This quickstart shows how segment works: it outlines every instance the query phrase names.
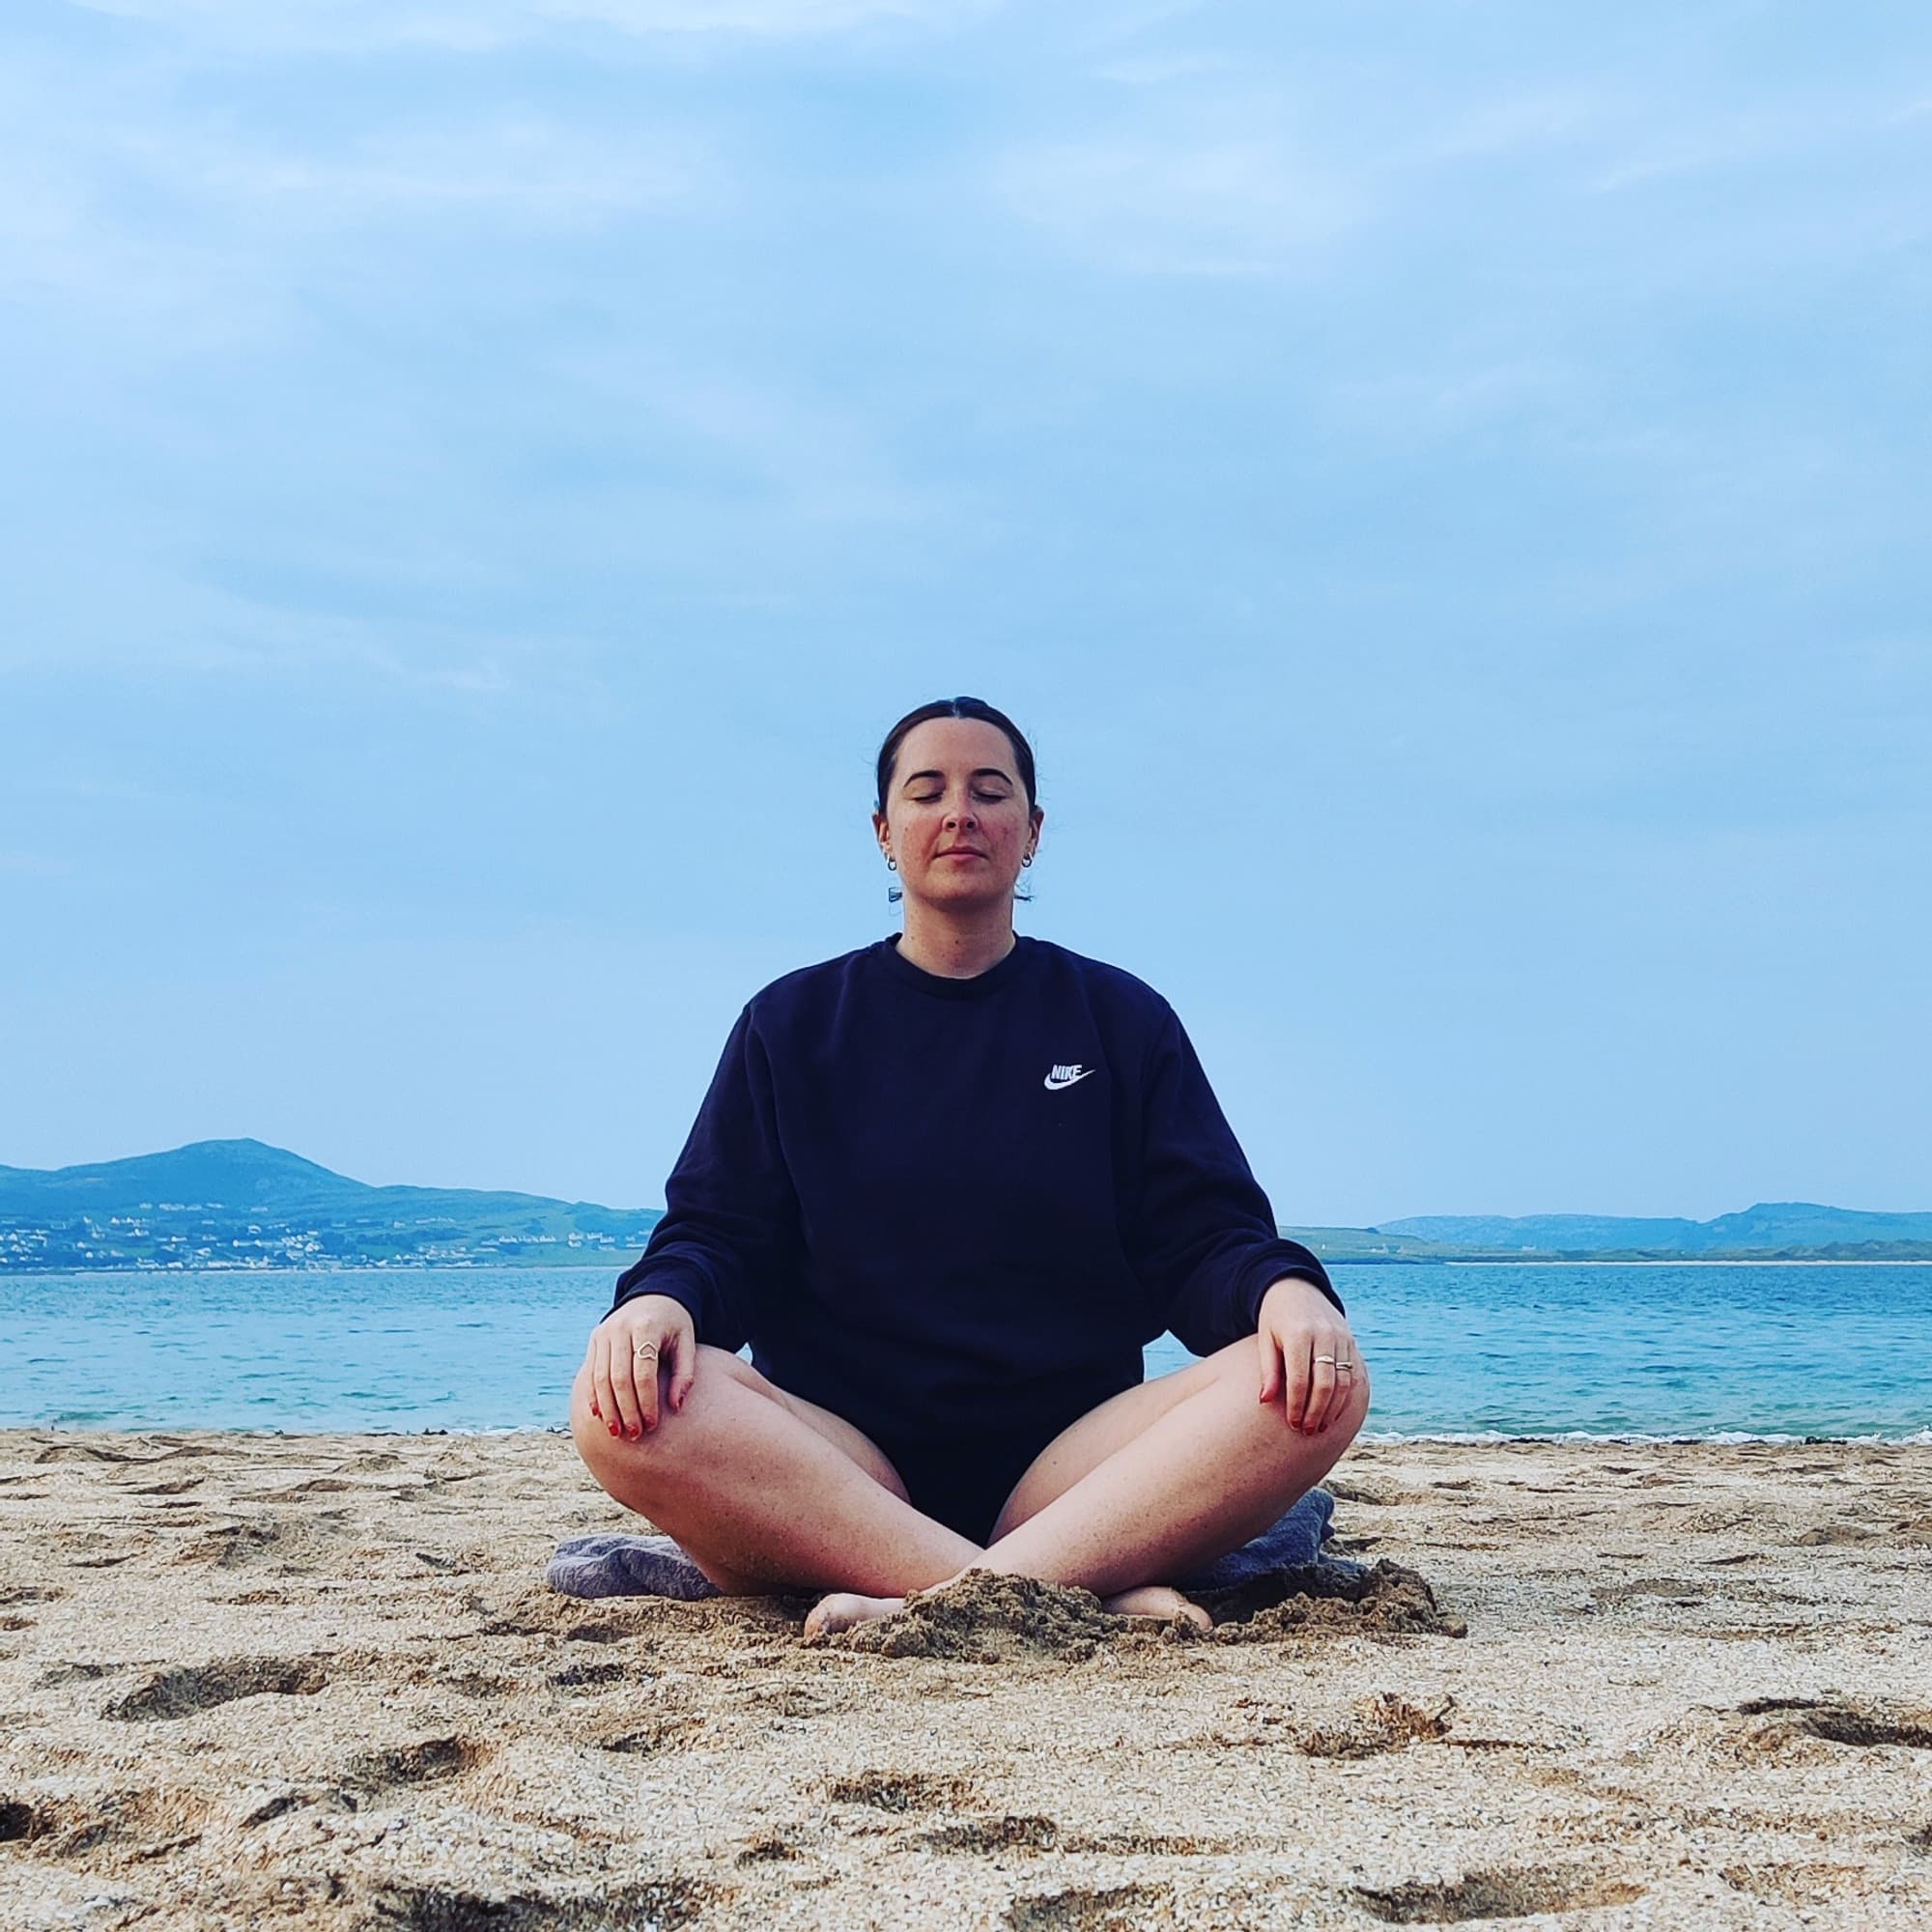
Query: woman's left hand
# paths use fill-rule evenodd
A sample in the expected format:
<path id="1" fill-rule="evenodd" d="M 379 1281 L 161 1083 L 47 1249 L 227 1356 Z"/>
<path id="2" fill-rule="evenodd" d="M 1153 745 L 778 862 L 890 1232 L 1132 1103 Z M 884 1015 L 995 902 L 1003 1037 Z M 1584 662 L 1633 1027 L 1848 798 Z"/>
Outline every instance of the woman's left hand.
<path id="1" fill-rule="evenodd" d="M 1271 1403 L 1286 1391 L 1286 1422 L 1309 1435 L 1322 1432 L 1341 1412 L 1365 1380 L 1360 1354 L 1346 1318 L 1310 1279 L 1290 1275 L 1271 1284 L 1262 1299 L 1257 1337 L 1262 1352 L 1261 1402 Z"/>

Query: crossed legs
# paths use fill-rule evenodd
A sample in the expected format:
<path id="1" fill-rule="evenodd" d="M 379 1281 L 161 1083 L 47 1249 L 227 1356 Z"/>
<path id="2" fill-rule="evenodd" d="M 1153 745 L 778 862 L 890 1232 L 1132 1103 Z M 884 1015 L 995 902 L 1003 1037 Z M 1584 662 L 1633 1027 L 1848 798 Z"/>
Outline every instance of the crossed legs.
<path id="1" fill-rule="evenodd" d="M 735 1355 L 701 1345 L 695 1385 L 678 1413 L 661 1405 L 659 1426 L 637 1442 L 616 1435 L 594 1414 L 587 1372 L 580 1374 L 571 1401 L 572 1435 L 589 1469 L 611 1495 L 675 1537 L 713 1582 L 731 1595 L 782 1589 L 828 1591 L 807 1629 L 835 1629 L 894 1608 L 908 1590 L 932 1588 L 974 1567 L 1089 1587 L 1117 1608 L 1166 1614 L 1186 1606 L 1159 1581 L 1206 1562 L 1258 1534 L 1340 1460 L 1368 1413 L 1366 1376 L 1313 1436 L 1289 1428 L 1281 1400 L 1262 1405 L 1260 1346 L 1248 1337 L 1195 1364 L 1110 1398 L 1067 1428 L 1030 1464 L 1006 1503 L 985 1548 L 919 1512 L 888 1459 L 863 1433 L 832 1412 L 780 1389 Z"/>

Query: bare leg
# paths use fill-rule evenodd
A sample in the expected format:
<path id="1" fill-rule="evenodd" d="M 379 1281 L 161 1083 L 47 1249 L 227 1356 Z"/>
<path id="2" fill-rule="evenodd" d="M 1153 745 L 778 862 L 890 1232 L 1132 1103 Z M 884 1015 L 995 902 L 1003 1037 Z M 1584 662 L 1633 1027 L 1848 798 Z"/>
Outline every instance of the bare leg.
<path id="1" fill-rule="evenodd" d="M 900 1593 L 945 1581 L 984 1556 L 979 1546 L 915 1510 L 892 1463 L 863 1433 L 832 1412 L 781 1390 L 732 1353 L 700 1345 L 696 1378 L 683 1408 L 674 1414 L 664 1402 L 658 1428 L 636 1442 L 611 1435 L 606 1421 L 592 1415 L 588 1376 L 581 1372 L 572 1395 L 571 1421 L 577 1446 L 594 1476 L 612 1496 L 673 1536 L 716 1585 L 728 1594 L 839 1587 Z"/>
<path id="2" fill-rule="evenodd" d="M 590 1413 L 591 1388 L 581 1374 L 572 1396 L 572 1433 L 586 1463 L 608 1492 L 675 1537 L 707 1577 L 728 1595 L 845 1585 L 891 1593 L 862 1601 L 895 1609 L 907 1590 L 936 1586 L 983 1557 L 980 1548 L 912 1507 L 896 1470 L 869 1437 L 835 1413 L 781 1390 L 733 1354 L 701 1347 L 698 1376 L 684 1409 L 674 1414 L 664 1404 L 658 1430 L 636 1443 L 612 1435 L 606 1421 Z M 1127 1613 L 1172 1615 L 1172 1605 L 1141 1593 L 1112 1605 Z"/>
<path id="3" fill-rule="evenodd" d="M 1036 1459 L 1006 1504 L 987 1551 L 917 1511 L 884 1453 L 843 1418 L 781 1390 L 732 1354 L 702 1348 L 698 1379 L 685 1407 L 639 1443 L 614 1436 L 589 1410 L 591 1391 L 582 1376 L 572 1395 L 572 1424 L 579 1450 L 606 1491 L 675 1536 L 708 1577 L 728 1594 L 806 1587 L 879 1594 L 829 1596 L 813 1612 L 808 1631 L 833 1630 L 898 1607 L 906 1590 L 932 1588 L 976 1566 L 1090 1587 L 1114 1610 L 1165 1616 L 1189 1609 L 1183 1598 L 1151 1580 L 1209 1559 L 1259 1532 L 1339 1461 L 1368 1411 L 1365 1380 L 1318 1437 L 1289 1430 L 1281 1404 L 1259 1404 L 1260 1350 L 1249 1338 L 1200 1363 L 1117 1396 L 1072 1425 Z"/>
<path id="4" fill-rule="evenodd" d="M 1368 1388 L 1365 1375 L 1321 1435 L 1309 1435 L 1289 1428 L 1282 1401 L 1260 1404 L 1260 1347 L 1249 1337 L 1188 1368 L 1116 1396 L 1075 1423 L 1044 1450 L 1021 1479 L 996 1523 L 991 1547 L 970 1566 L 1083 1585 L 1120 1608 L 1158 1611 L 1166 1596 L 1184 1613 L 1184 1599 L 1153 1590 L 1154 1581 L 1209 1561 L 1264 1529 L 1339 1461 L 1368 1414 Z M 895 1599 L 840 1593 L 820 1602 L 808 1624 L 808 1634 L 843 1628 L 899 1606 Z"/>
<path id="5" fill-rule="evenodd" d="M 1260 1404 L 1260 1350 L 1246 1338 L 1171 1378 L 1123 1393 L 1081 1419 L 1045 1450 L 1018 1485 L 995 1530 L 985 1566 L 1116 1591 L 1196 1568 L 1257 1535 L 1326 1474 L 1348 1450 L 1369 1410 L 1368 1379 L 1363 1374 L 1321 1434 L 1308 1435 L 1288 1426 L 1282 1401 Z"/>

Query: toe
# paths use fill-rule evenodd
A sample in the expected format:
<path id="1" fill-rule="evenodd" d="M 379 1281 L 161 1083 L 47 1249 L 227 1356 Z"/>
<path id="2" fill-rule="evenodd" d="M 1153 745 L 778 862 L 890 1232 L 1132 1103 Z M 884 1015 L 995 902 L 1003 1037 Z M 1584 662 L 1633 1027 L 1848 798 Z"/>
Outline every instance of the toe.
<path id="1" fill-rule="evenodd" d="M 854 1593 L 832 1593 L 821 1599 L 807 1618 L 804 1634 L 808 1640 L 836 1634 L 891 1613 L 902 1607 L 902 1598 L 875 1598 Z"/>
<path id="2" fill-rule="evenodd" d="M 1205 1631 L 1212 1628 L 1212 1620 L 1206 1611 L 1170 1586 L 1149 1584 L 1103 1599 L 1103 1607 L 1112 1613 L 1170 1620 L 1179 1616 Z"/>

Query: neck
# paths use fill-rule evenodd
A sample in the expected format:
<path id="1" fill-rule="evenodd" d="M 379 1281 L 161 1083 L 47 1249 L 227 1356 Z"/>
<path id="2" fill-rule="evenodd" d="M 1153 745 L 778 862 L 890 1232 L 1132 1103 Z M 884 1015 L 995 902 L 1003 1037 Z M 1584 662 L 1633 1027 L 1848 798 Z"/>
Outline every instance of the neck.
<path id="1" fill-rule="evenodd" d="M 954 914 L 921 905 L 906 901 L 904 928 L 898 947 L 899 955 L 920 969 L 939 977 L 958 979 L 973 978 L 998 964 L 1016 944 L 1009 905 L 1001 904 Z"/>

